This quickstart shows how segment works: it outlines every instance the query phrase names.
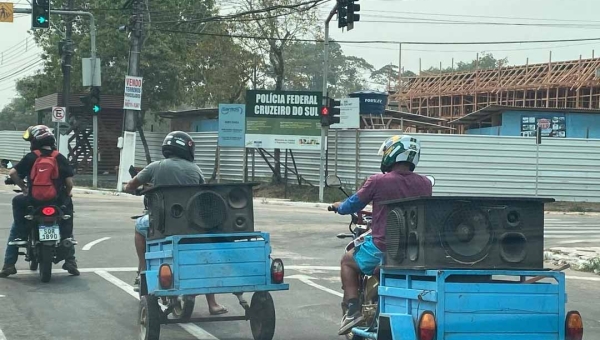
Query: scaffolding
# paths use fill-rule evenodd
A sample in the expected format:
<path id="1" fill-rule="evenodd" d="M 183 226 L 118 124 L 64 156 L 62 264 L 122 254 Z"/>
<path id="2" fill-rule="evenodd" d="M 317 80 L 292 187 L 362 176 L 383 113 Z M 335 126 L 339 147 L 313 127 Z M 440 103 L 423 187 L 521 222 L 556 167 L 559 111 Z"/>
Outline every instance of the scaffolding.
<path id="1" fill-rule="evenodd" d="M 559 62 L 551 62 L 551 56 L 549 62 L 545 63 L 498 68 L 461 73 L 441 73 L 437 75 L 419 76 L 403 81 L 396 97 L 401 108 L 409 112 L 425 116 L 453 120 L 492 105 L 499 105 L 519 107 L 552 108 L 600 109 L 600 58 L 583 59 Z"/>

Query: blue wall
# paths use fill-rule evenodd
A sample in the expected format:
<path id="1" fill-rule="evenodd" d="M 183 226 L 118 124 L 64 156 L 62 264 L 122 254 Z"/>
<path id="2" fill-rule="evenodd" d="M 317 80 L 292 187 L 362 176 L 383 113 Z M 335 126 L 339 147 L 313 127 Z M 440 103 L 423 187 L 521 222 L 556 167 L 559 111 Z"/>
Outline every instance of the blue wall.
<path id="1" fill-rule="evenodd" d="M 214 132 L 218 131 L 218 119 L 212 119 L 210 120 L 204 119 L 200 120 L 197 120 L 192 123 L 192 132 Z"/>
<path id="2" fill-rule="evenodd" d="M 521 120 L 523 116 L 536 117 L 545 117 L 549 116 L 558 117 L 565 117 L 566 133 L 566 138 L 585 138 L 600 139 L 600 114 L 578 113 L 543 111 L 506 111 L 502 113 L 502 126 L 490 127 L 466 130 L 466 134 L 484 135 L 521 136 Z"/>

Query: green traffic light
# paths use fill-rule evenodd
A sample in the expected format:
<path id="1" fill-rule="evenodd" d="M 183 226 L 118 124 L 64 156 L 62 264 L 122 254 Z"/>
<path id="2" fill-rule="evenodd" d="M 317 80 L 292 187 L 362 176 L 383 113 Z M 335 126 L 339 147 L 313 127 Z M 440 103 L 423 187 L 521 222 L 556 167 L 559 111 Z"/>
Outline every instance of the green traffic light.
<path id="1" fill-rule="evenodd" d="M 93 108 L 94 113 L 98 113 L 101 109 L 98 105 L 94 105 Z"/>
<path id="2" fill-rule="evenodd" d="M 41 24 L 45 23 L 47 21 L 45 17 L 41 16 L 40 15 L 37 19 L 37 21 Z"/>

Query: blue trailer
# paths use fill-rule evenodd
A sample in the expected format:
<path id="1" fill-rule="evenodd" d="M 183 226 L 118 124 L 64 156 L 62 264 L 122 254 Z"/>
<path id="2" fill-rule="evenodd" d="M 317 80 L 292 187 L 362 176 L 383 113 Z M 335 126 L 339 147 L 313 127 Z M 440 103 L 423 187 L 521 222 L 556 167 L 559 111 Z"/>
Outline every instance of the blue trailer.
<path id="1" fill-rule="evenodd" d="M 257 340 L 272 340 L 275 330 L 275 312 L 274 303 L 270 291 L 289 290 L 289 285 L 283 282 L 284 272 L 283 262 L 279 259 L 271 259 L 271 247 L 269 234 L 262 232 L 250 232 L 248 233 L 214 234 L 197 234 L 173 236 L 147 241 L 146 259 L 147 270 L 141 274 L 140 291 L 140 307 L 139 312 L 140 334 L 142 339 L 155 340 L 159 339 L 161 324 L 219 321 L 249 320 L 253 337 Z M 197 318 L 191 318 L 195 295 L 232 293 L 236 295 L 245 313 L 239 316 L 217 316 Z M 250 304 L 242 297 L 245 292 L 254 292 Z M 162 310 L 161 305 L 166 308 Z"/>
<path id="2" fill-rule="evenodd" d="M 583 326 L 581 316 L 577 311 L 566 311 L 567 294 L 565 274 L 559 271 L 541 270 L 469 270 L 463 269 L 441 270 L 411 270 L 382 266 L 380 276 L 378 316 L 373 325 L 367 328 L 353 328 L 354 339 L 403 340 L 477 340 L 492 339 L 515 340 L 581 340 L 583 336 Z"/>

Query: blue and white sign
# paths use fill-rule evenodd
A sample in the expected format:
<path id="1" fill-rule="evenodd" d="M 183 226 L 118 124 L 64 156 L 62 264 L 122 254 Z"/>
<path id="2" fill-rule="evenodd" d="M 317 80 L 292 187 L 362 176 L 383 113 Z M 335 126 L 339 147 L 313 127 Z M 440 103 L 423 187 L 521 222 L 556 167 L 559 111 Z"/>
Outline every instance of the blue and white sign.
<path id="1" fill-rule="evenodd" d="M 245 123 L 246 119 L 245 114 L 245 104 L 219 104 L 219 119 L 218 123 L 219 127 L 218 134 L 218 146 L 223 147 L 244 148 L 245 144 Z"/>

